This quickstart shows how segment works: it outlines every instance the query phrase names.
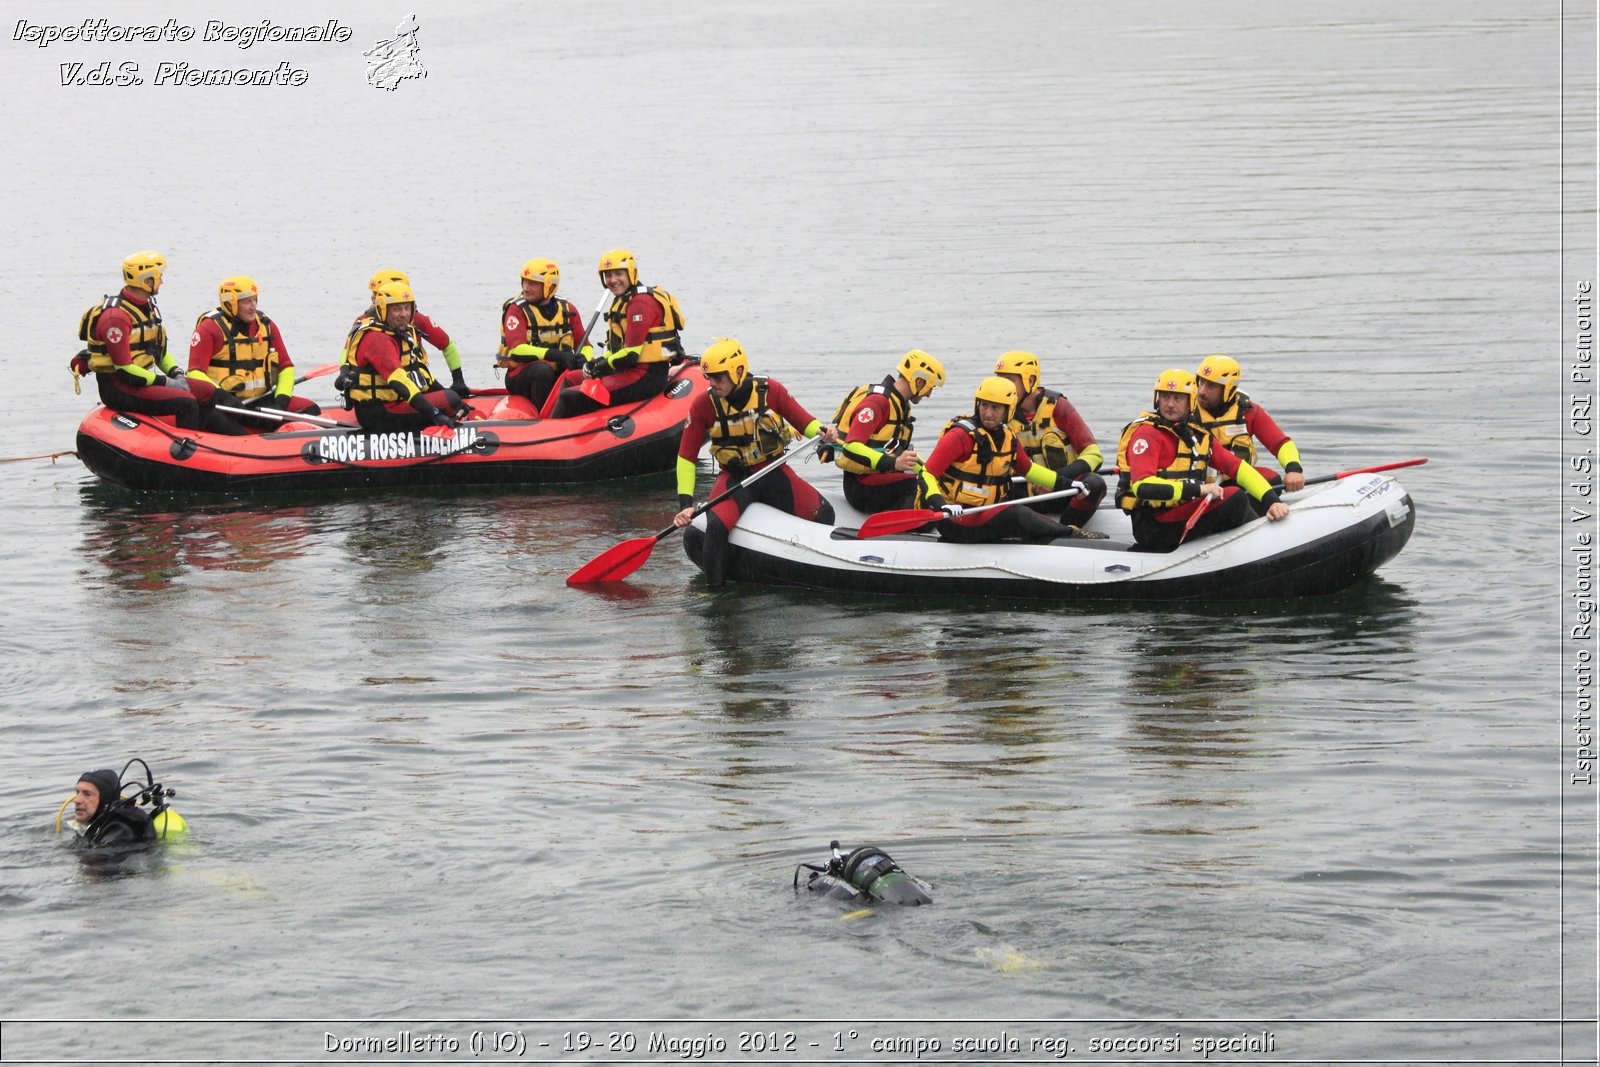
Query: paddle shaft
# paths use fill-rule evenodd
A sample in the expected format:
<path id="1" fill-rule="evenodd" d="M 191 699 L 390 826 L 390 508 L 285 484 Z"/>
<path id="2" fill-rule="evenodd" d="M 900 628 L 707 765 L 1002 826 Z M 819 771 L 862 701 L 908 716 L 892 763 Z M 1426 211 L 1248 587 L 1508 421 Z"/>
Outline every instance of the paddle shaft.
<path id="1" fill-rule="evenodd" d="M 313 369 L 305 374 L 294 379 L 294 384 L 298 385 L 310 380 L 324 376 L 337 370 L 341 364 L 337 363 L 331 363 Z M 269 391 L 244 401 L 244 405 L 248 407 L 259 403 L 268 396 L 273 394 Z"/>
<path id="2" fill-rule="evenodd" d="M 215 410 L 231 414 L 283 422 L 297 421 L 328 428 L 358 428 L 336 420 L 305 414 L 286 413 L 274 410 L 259 410 L 228 405 L 216 404 Z"/>
<path id="3" fill-rule="evenodd" d="M 579 585 L 593 582 L 619 580 L 631 574 L 647 561 L 656 544 L 676 531 L 687 527 L 687 522 L 682 527 L 675 523 L 653 535 L 621 542 L 592 559 L 570 575 L 567 580 L 568 585 Z M 817 438 L 806 438 L 780 458 L 694 509 L 690 521 L 704 513 L 719 503 L 773 471 L 781 467 L 814 443 Z"/>
<path id="4" fill-rule="evenodd" d="M 1401 468 L 1421 465 L 1429 462 L 1426 457 L 1339 472 L 1307 479 L 1303 488 L 1318 484 L 1322 484 L 1360 474 L 1376 473 Z M 1099 509 L 1106 510 L 1115 509 L 1118 505 L 1113 502 L 1101 504 Z"/>
<path id="5" fill-rule="evenodd" d="M 863 538 L 868 538 L 915 529 L 926 524 L 948 517 L 946 512 L 929 509 L 906 509 L 879 513 L 870 516 L 864 521 L 858 535 Z M 970 515 L 1020 504 L 1028 504 L 1077 495 L 1079 491 L 1075 487 L 1031 497 L 963 509 L 962 516 Z"/>

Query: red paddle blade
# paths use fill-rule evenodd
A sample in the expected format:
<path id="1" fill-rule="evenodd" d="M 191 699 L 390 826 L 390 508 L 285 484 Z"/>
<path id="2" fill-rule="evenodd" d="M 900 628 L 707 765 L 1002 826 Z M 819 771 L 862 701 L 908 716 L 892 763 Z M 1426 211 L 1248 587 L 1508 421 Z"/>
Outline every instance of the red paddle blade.
<path id="1" fill-rule="evenodd" d="M 341 365 L 340 363 L 331 363 L 319 366 L 307 372 L 300 377 L 298 381 L 305 381 L 324 376 L 338 370 Z"/>
<path id="2" fill-rule="evenodd" d="M 944 512 L 924 509 L 907 509 L 882 512 L 869 516 L 863 523 L 858 533 L 858 539 L 864 539 L 913 530 L 944 517 Z"/>
<path id="3" fill-rule="evenodd" d="M 1191 514 L 1186 522 L 1178 543 L 1180 545 L 1185 541 L 1201 516 L 1207 509 L 1215 498 L 1209 495 L 1204 497 L 1199 505 Z"/>
<path id="4" fill-rule="evenodd" d="M 570 586 L 620 580 L 630 575 L 647 561 L 658 541 L 658 537 L 641 537 L 622 542 L 605 551 L 572 573 L 565 581 Z"/>

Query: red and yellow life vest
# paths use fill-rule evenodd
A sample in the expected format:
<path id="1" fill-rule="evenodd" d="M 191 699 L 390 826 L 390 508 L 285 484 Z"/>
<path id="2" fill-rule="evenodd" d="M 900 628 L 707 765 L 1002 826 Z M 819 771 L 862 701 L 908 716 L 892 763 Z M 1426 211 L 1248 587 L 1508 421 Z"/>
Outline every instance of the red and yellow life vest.
<path id="1" fill-rule="evenodd" d="M 258 313 L 256 336 L 248 334 L 249 323 L 217 309 L 197 318 L 196 327 L 208 320 L 214 322 L 221 331 L 226 348 L 213 354 L 205 372 L 212 381 L 241 400 L 260 396 L 276 386 L 280 361 L 278 352 L 270 344 L 271 323 L 267 316 Z"/>
<path id="2" fill-rule="evenodd" d="M 346 395 L 352 403 L 372 402 L 393 403 L 408 401 L 410 397 L 401 394 L 398 388 L 372 367 L 353 362 L 353 356 L 363 335 L 371 331 L 381 331 L 394 338 L 400 347 L 400 365 L 418 392 L 426 393 L 441 388 L 427 364 L 427 355 L 416 329 L 409 325 L 401 332 L 370 319 L 353 330 L 347 346 L 354 368 Z"/>
<path id="3" fill-rule="evenodd" d="M 1133 495 L 1129 472 L 1129 445 L 1137 429 L 1143 426 L 1153 426 L 1172 437 L 1176 443 L 1176 455 L 1168 466 L 1155 472 L 1153 477 L 1182 481 L 1205 482 L 1208 473 L 1211 438 L 1200 425 L 1192 421 L 1187 423 L 1188 435 L 1181 434 L 1156 413 L 1147 412 L 1125 426 L 1120 437 L 1117 454 L 1117 466 L 1119 473 L 1117 504 L 1122 510 L 1131 512 L 1135 507 L 1166 508 L 1186 502 L 1180 499 L 1166 501 L 1140 499 Z"/>
<path id="4" fill-rule="evenodd" d="M 502 306 L 501 340 L 496 354 L 498 367 L 512 367 L 544 357 L 512 357 L 505 342 L 506 320 L 514 306 L 520 311 L 528 325 L 529 344 L 545 348 L 558 347 L 574 348 L 574 326 L 571 320 L 569 303 L 565 299 L 553 298 L 541 304 L 535 304 L 518 295 L 505 301 Z"/>
<path id="5" fill-rule="evenodd" d="M 914 419 L 910 414 L 908 402 L 892 384 L 893 378 L 886 378 L 883 383 L 857 386 L 843 401 L 833 417 L 833 423 L 840 428 L 841 435 L 848 435 L 851 422 L 864 400 L 871 395 L 883 395 L 889 399 L 889 411 L 887 419 L 878 425 L 865 443 L 872 448 L 890 455 L 897 455 L 909 448 L 912 436 Z M 876 469 L 840 446 L 835 454 L 835 463 L 846 472 L 859 475 L 876 473 Z"/>
<path id="6" fill-rule="evenodd" d="M 100 316 L 109 308 L 118 307 L 128 315 L 132 323 L 128 340 L 133 364 L 140 367 L 157 368 L 167 349 L 167 339 L 159 310 L 153 297 L 145 305 L 128 299 L 120 293 L 106 296 L 101 302 L 87 310 L 80 319 L 79 338 L 87 344 L 89 370 L 98 373 L 112 373 L 117 369 L 104 340 L 98 338 L 96 329 Z"/>
<path id="7" fill-rule="evenodd" d="M 749 468 L 780 458 L 793 437 L 791 429 L 781 416 L 767 408 L 768 380 L 765 376 L 751 375 L 751 383 L 742 405 L 735 407 L 713 393 L 711 397 L 714 419 L 707 435 L 712 458 L 725 468 Z"/>
<path id="8" fill-rule="evenodd" d="M 967 458 L 948 466 L 938 480 L 939 491 L 946 503 L 974 507 L 997 503 L 1009 497 L 1017 446 L 1016 436 L 1009 425 L 989 432 L 971 415 L 952 420 L 945 428 L 945 434 L 955 427 L 965 430 L 973 441 L 973 449 Z M 927 482 L 919 481 L 918 506 L 922 506 Z"/>
<path id="9" fill-rule="evenodd" d="M 627 308 L 635 295 L 648 294 L 661 305 L 663 312 L 663 323 L 650 329 L 643 343 L 638 362 L 643 363 L 667 362 L 684 354 L 679 333 L 684 325 L 680 310 L 674 298 L 664 290 L 638 285 L 615 297 L 605 314 L 608 351 L 617 352 L 623 350 L 627 324 Z"/>
<path id="10" fill-rule="evenodd" d="M 1215 414 L 1200 408 L 1196 413 L 1198 423 L 1210 433 L 1221 446 L 1231 451 L 1247 463 L 1254 465 L 1257 453 L 1253 436 L 1245 420 L 1252 406 L 1248 395 L 1236 391 L 1234 399 L 1222 412 Z"/>

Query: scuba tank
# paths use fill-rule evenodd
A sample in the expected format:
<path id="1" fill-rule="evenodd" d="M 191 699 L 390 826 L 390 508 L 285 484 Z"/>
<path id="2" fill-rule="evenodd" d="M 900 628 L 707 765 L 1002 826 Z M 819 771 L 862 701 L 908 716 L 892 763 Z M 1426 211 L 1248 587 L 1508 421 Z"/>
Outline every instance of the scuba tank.
<path id="1" fill-rule="evenodd" d="M 794 888 L 798 893 L 801 869 L 810 870 L 805 887 L 808 891 L 823 894 L 829 898 L 861 905 L 881 902 L 907 906 L 918 906 L 932 903 L 928 885 L 906 872 L 884 851 L 874 846 L 862 846 L 845 855 L 836 839 L 829 844 L 833 856 L 826 865 L 797 864 L 794 877 Z"/>

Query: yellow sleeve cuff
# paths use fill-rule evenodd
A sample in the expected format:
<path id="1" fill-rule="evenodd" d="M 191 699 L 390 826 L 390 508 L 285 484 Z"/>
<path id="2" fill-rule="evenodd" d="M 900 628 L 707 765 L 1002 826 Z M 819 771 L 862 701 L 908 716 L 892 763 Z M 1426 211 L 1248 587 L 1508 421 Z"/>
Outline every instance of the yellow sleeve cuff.
<path id="1" fill-rule="evenodd" d="M 1241 461 L 1238 473 L 1235 477 L 1236 484 L 1243 488 L 1255 499 L 1260 500 L 1272 487 L 1268 481 L 1251 465 Z"/>
<path id="2" fill-rule="evenodd" d="M 1024 478 L 1031 484 L 1037 485 L 1047 490 L 1055 489 L 1057 482 L 1057 475 L 1055 471 L 1038 462 L 1031 464 Z"/>
<path id="3" fill-rule="evenodd" d="M 1087 463 L 1091 472 L 1097 471 L 1104 464 L 1104 456 L 1097 441 L 1086 447 L 1076 458 Z"/>
<path id="4" fill-rule="evenodd" d="M 695 461 L 678 456 L 676 470 L 677 482 L 677 492 L 680 497 L 693 497 L 698 469 Z"/>
<path id="5" fill-rule="evenodd" d="M 1289 463 L 1303 464 L 1298 449 L 1293 440 L 1287 440 L 1277 453 L 1277 458 L 1280 464 L 1286 467 Z"/>
<path id="6" fill-rule="evenodd" d="M 821 432 L 822 424 L 820 419 L 814 418 L 807 425 L 802 432 L 802 436 L 806 438 L 814 438 Z"/>
<path id="7" fill-rule="evenodd" d="M 278 396 L 288 397 L 292 394 L 295 382 L 294 367 L 282 367 L 278 374 L 275 391 Z"/>
<path id="8" fill-rule="evenodd" d="M 401 393 L 404 399 L 409 402 L 419 391 L 410 376 L 402 369 L 397 369 L 385 379 L 397 388 Z"/>

